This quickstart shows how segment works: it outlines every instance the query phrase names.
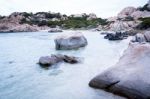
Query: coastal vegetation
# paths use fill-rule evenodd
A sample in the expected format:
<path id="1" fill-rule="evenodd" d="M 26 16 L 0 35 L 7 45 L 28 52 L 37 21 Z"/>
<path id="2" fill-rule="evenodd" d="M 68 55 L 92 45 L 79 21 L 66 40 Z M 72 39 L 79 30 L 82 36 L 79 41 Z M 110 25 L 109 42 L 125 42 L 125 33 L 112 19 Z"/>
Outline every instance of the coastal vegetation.
<path id="1" fill-rule="evenodd" d="M 32 25 L 44 26 L 53 27 L 59 26 L 66 29 L 75 28 L 73 29 L 80 28 L 95 28 L 99 25 L 107 25 L 108 23 L 106 19 L 98 18 L 93 18 L 89 19 L 90 16 L 86 14 L 82 15 L 84 16 L 79 16 L 77 17 L 73 15 L 69 16 L 65 15 L 66 14 L 62 15 L 59 13 L 55 13 L 51 14 L 53 13 L 43 12 L 39 12 L 35 14 L 31 13 L 26 13 L 26 12 L 22 14 L 24 18 L 21 19 L 20 23 L 22 24 L 26 23 Z"/>
<path id="2" fill-rule="evenodd" d="M 139 18 L 140 21 L 143 21 L 136 27 L 139 29 L 146 29 L 150 28 L 150 17 L 146 17 L 148 18 Z"/>

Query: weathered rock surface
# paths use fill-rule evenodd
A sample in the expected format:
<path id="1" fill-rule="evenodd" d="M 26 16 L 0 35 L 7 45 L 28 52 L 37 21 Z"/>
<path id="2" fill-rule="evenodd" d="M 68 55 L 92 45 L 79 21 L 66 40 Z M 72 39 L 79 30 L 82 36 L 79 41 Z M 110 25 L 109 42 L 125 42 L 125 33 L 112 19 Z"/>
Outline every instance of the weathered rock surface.
<path id="1" fill-rule="evenodd" d="M 134 12 L 136 11 L 136 8 L 132 7 L 127 7 L 123 9 L 118 15 L 119 18 L 124 18 L 129 16 Z"/>
<path id="2" fill-rule="evenodd" d="M 81 47 L 85 47 L 87 44 L 87 39 L 80 33 L 71 33 L 73 34 L 68 34 L 57 37 L 55 40 L 56 49 L 59 50 L 68 50 L 77 49 Z"/>
<path id="3" fill-rule="evenodd" d="M 142 43 L 149 42 L 150 42 L 150 31 L 146 31 L 146 32 L 142 34 L 143 33 L 140 33 L 136 34 L 133 40 L 131 41 L 136 42 Z"/>
<path id="4" fill-rule="evenodd" d="M 145 44 L 135 43 L 130 43 L 129 47 L 128 48 L 124 53 L 124 54 L 120 59 L 118 63 L 113 67 L 104 72 L 96 77 L 90 81 L 89 85 L 96 88 L 103 89 L 105 90 L 119 95 L 124 96 L 130 99 L 150 99 L 150 60 L 150 44 L 146 43 Z"/>
<path id="5" fill-rule="evenodd" d="M 150 9 L 150 5 L 149 1 L 146 5 L 141 8 L 129 7 L 124 8 L 117 16 L 108 18 L 108 20 L 106 20 L 110 23 L 108 24 L 102 28 L 104 29 L 103 30 L 115 31 L 116 33 L 116 30 L 120 29 L 122 31 L 128 31 L 132 29 L 137 30 L 137 28 L 136 27 L 142 22 L 138 19 L 141 18 L 149 18 L 150 16 L 150 10 L 146 10 L 144 9 L 149 9 L 144 7 L 149 7 Z M 120 26 L 117 24 L 121 24 Z"/>
<path id="6" fill-rule="evenodd" d="M 136 34 L 135 39 L 135 41 L 140 43 L 145 42 L 146 42 L 146 40 L 143 34 Z"/>
<path id="7" fill-rule="evenodd" d="M 146 31 L 144 34 L 144 36 L 147 42 L 150 42 L 150 31 Z"/>
<path id="8" fill-rule="evenodd" d="M 137 23 L 133 21 L 116 21 L 112 23 L 111 23 L 109 27 L 110 30 L 115 31 L 125 31 L 130 30 L 138 25 L 137 24 Z"/>
<path id="9" fill-rule="evenodd" d="M 9 26 L 11 27 L 8 26 L 8 25 L 2 25 L 4 26 L 0 25 L 0 28 L 3 28 L 3 29 L 0 30 L 0 32 L 4 33 L 7 32 L 34 32 L 38 31 L 38 28 L 36 26 L 32 26 L 27 24 L 21 24 L 23 25 L 18 25 L 14 27 Z M 9 25 L 13 25 L 14 24 L 9 24 Z M 6 28 L 4 28 L 4 27 L 5 27 Z"/>
<path id="10" fill-rule="evenodd" d="M 80 62 L 80 59 L 78 57 L 70 56 L 59 54 L 55 55 L 41 57 L 39 60 L 39 64 L 42 66 L 44 66 L 48 67 L 56 64 L 60 62 L 64 62 L 68 63 L 73 64 Z"/>
<path id="11" fill-rule="evenodd" d="M 145 10 L 146 11 L 141 11 L 136 8 L 132 7 L 127 7 L 125 8 L 119 13 L 117 17 L 120 18 L 134 17 L 132 18 L 136 20 L 139 18 L 141 18 L 150 17 L 150 12 Z"/>
<path id="12" fill-rule="evenodd" d="M 134 12 L 131 14 L 131 17 L 135 18 L 133 19 L 143 18 L 150 17 L 150 12 L 148 11 L 138 11 L 138 10 Z"/>
<path id="13" fill-rule="evenodd" d="M 20 24 L 20 22 L 24 17 L 22 14 L 15 12 L 16 13 L 12 13 L 11 15 L 0 20 L 0 32 L 33 32 L 38 31 L 38 27 L 34 25 L 24 24 Z"/>

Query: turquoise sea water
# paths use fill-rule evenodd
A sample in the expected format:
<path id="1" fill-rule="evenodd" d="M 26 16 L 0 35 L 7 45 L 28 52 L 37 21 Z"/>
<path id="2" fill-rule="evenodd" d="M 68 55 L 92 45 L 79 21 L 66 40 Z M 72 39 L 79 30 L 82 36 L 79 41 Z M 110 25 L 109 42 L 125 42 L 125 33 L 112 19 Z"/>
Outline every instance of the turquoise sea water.
<path id="1" fill-rule="evenodd" d="M 65 31 L 62 33 L 49 33 L 45 32 L 13 33 L 0 33 L 0 99 L 123 99 L 123 98 L 104 91 L 91 88 L 88 85 L 89 81 L 98 74 L 103 72 L 107 69 L 113 66 L 118 60 L 124 51 L 128 47 L 129 39 L 121 41 L 110 41 L 103 39 L 103 35 L 98 32 L 86 31 L 80 31 L 84 34 L 88 41 L 88 46 L 84 48 L 78 50 L 66 51 L 56 51 L 55 49 L 54 38 L 60 34 L 73 32 L 75 31 Z M 48 69 L 41 68 L 37 63 L 40 57 L 58 53 L 82 57 L 82 63 L 76 64 L 74 65 L 65 63 L 61 63 L 57 65 L 53 66 Z"/>

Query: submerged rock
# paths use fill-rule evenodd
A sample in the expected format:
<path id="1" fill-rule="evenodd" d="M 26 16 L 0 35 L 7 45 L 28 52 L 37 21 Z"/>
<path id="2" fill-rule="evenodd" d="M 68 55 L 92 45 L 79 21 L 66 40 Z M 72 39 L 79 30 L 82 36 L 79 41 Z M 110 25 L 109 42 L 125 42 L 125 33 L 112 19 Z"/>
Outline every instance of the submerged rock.
<path id="1" fill-rule="evenodd" d="M 103 89 L 110 92 L 123 96 L 124 96 L 130 99 L 149 99 L 150 97 L 150 64 L 150 44 L 146 43 L 147 44 L 134 43 L 130 43 L 129 47 L 128 48 L 124 53 L 124 54 L 120 59 L 118 63 L 113 67 L 109 69 L 92 79 L 89 84 L 92 87 Z"/>
<path id="2" fill-rule="evenodd" d="M 77 49 L 81 47 L 85 47 L 87 44 L 87 39 L 80 33 L 72 33 L 74 34 L 69 34 L 60 36 L 55 39 L 55 43 L 57 51 L 58 50 L 68 50 Z"/>
<path id="3" fill-rule="evenodd" d="M 48 67 L 52 65 L 54 65 L 60 62 L 64 62 L 72 64 L 77 63 L 80 61 L 78 57 L 70 56 L 59 54 L 55 55 L 41 57 L 39 60 L 39 64 L 42 66 L 44 66 Z"/>
<path id="4" fill-rule="evenodd" d="M 70 56 L 64 55 L 64 59 L 63 57 L 64 62 L 74 64 L 79 62 L 79 59 L 78 61 L 77 57 Z"/>
<path id="5" fill-rule="evenodd" d="M 57 28 L 52 28 L 47 32 L 53 32 L 51 33 L 58 32 L 63 32 L 61 29 Z"/>

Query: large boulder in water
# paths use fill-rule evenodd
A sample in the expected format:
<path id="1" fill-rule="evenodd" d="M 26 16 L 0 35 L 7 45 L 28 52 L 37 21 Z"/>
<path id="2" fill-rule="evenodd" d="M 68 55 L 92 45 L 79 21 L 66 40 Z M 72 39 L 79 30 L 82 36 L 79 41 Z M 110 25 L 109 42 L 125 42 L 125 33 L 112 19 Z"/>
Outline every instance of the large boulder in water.
<path id="1" fill-rule="evenodd" d="M 109 69 L 97 76 L 93 79 L 90 81 L 89 85 L 96 88 L 103 89 L 110 92 L 127 97 L 129 99 L 150 99 L 150 60 L 150 44 L 146 43 L 147 44 L 134 43 L 130 43 L 129 47 L 128 48 L 124 53 L 124 54 L 119 61 L 115 66 Z"/>
<path id="2" fill-rule="evenodd" d="M 56 49 L 59 50 L 69 50 L 76 49 L 81 47 L 85 47 L 87 44 L 87 39 L 80 33 L 71 33 L 73 34 L 68 34 L 60 36 L 55 39 Z"/>
<path id="3" fill-rule="evenodd" d="M 39 60 L 39 64 L 43 66 L 50 66 L 60 62 L 63 61 L 63 56 L 61 55 L 52 55 L 50 56 L 45 56 L 40 58 Z"/>

